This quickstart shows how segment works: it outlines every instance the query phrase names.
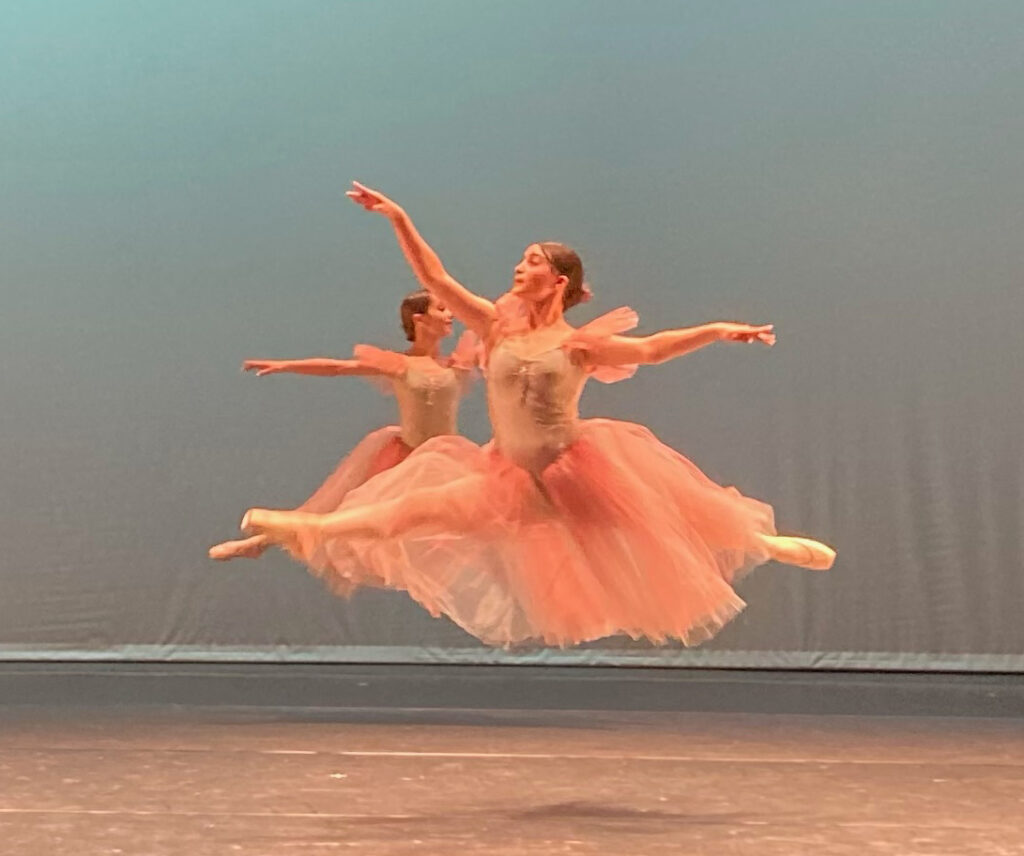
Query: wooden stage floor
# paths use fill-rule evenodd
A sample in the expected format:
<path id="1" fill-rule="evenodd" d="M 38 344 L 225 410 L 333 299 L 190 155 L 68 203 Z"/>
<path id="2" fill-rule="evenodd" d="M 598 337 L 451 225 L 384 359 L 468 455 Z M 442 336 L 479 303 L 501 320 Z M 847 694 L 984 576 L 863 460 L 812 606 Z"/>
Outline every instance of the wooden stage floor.
<path id="1" fill-rule="evenodd" d="M 306 705 L 202 704 L 106 697 L 60 698 L 59 677 L 49 674 L 48 700 L 16 679 L 0 699 L 0 854 L 35 856 L 111 854 L 253 856 L 353 853 L 380 856 L 395 854 L 612 854 L 622 856 L 755 854 L 759 856 L 886 854 L 909 856 L 1024 854 L 1024 719 L 1004 710 L 995 716 L 889 715 L 691 710 L 512 709 L 443 707 Z"/>

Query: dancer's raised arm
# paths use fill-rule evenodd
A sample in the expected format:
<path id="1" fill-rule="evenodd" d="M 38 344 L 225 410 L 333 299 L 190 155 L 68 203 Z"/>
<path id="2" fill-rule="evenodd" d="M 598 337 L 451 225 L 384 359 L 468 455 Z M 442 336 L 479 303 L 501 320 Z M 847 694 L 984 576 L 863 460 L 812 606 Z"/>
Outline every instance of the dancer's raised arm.
<path id="1" fill-rule="evenodd" d="M 776 343 L 772 325 L 753 325 L 731 322 L 716 322 L 690 328 L 668 330 L 646 336 L 627 336 L 619 335 L 586 341 L 585 337 L 580 349 L 585 353 L 588 362 L 596 366 L 607 365 L 652 364 L 662 363 L 704 347 L 718 341 L 752 343 L 757 341 L 770 346 Z"/>
<path id="2" fill-rule="evenodd" d="M 401 207 L 384 195 L 357 182 L 353 182 L 353 189 L 345 194 L 354 202 L 367 210 L 387 217 L 394 229 L 400 247 L 415 275 L 424 288 L 428 290 L 449 307 L 454 315 L 468 327 L 482 337 L 487 336 L 496 313 L 492 302 L 475 294 L 454 279 L 445 269 L 439 257 L 417 231 L 411 219 Z"/>

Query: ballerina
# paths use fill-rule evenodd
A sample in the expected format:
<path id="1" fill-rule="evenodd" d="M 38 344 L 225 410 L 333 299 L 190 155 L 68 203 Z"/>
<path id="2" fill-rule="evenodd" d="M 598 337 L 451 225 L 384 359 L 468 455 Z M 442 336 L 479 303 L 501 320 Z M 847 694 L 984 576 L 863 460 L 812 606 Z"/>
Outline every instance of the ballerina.
<path id="1" fill-rule="evenodd" d="M 396 202 L 357 183 L 348 195 L 367 210 L 387 216 L 417 279 L 485 342 L 487 395 L 494 440 L 482 449 L 464 438 L 440 437 L 417 448 L 400 466 L 375 477 L 328 515 L 251 508 L 242 521 L 243 528 L 266 536 L 321 573 L 342 575 L 355 556 L 377 584 L 404 590 L 434 615 L 444 614 L 487 644 L 508 646 L 531 639 L 563 646 L 619 633 L 659 643 L 674 638 L 692 645 L 714 634 L 745 605 L 731 586 L 740 574 L 770 559 L 819 571 L 831 567 L 836 553 L 820 541 L 776 534 L 771 506 L 716 483 L 641 425 L 608 419 L 580 419 L 576 406 L 588 375 L 607 382 L 629 376 L 639 364 L 663 363 L 716 342 L 776 342 L 772 326 L 721 322 L 643 336 L 623 335 L 636 324 L 636 314 L 623 307 L 577 329 L 565 322 L 563 313 L 584 291 L 582 264 L 574 251 L 558 243 L 531 243 L 515 269 L 511 291 L 496 303 L 482 298 L 454 280 Z"/>
<path id="2" fill-rule="evenodd" d="M 243 370 L 262 376 L 279 373 L 294 373 L 326 377 L 361 376 L 375 379 L 396 397 L 400 424 L 382 427 L 370 433 L 342 460 L 337 468 L 299 509 L 307 512 L 322 513 L 336 510 L 348 492 L 376 474 L 403 461 L 413 449 L 434 436 L 457 433 L 458 402 L 476 363 L 476 342 L 472 334 L 465 334 L 449 357 L 441 356 L 440 344 L 452 331 L 452 314 L 439 299 L 422 289 L 405 296 L 400 306 L 400 320 L 410 346 L 404 354 L 364 345 L 355 346 L 353 359 L 245 360 Z M 244 539 L 227 541 L 210 548 L 208 556 L 221 562 L 239 558 L 259 558 L 271 544 L 265 535 L 255 535 Z"/>

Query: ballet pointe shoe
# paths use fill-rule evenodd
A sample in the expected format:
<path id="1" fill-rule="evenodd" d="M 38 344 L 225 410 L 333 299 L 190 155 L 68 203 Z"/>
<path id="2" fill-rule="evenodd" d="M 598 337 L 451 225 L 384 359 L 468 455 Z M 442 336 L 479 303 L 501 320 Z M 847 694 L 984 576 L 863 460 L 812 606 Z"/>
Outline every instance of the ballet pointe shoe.
<path id="1" fill-rule="evenodd" d="M 820 542 L 810 539 L 795 537 L 786 538 L 800 551 L 796 561 L 791 563 L 808 570 L 821 571 L 828 570 L 833 566 L 836 556 L 835 550 Z"/>
<path id="2" fill-rule="evenodd" d="M 250 535 L 263 535 L 269 539 L 274 540 L 271 533 L 275 523 L 280 523 L 277 519 L 277 513 L 269 509 L 257 508 L 251 508 L 245 512 L 240 524 L 240 529 Z"/>
<path id="3" fill-rule="evenodd" d="M 262 536 L 267 544 L 274 543 L 299 558 L 312 552 L 316 538 L 316 527 L 312 520 L 317 516 L 294 511 L 279 511 L 267 509 L 254 508 L 248 510 L 243 517 L 240 526 L 243 531 L 258 536 Z M 305 524 L 296 529 L 296 524 Z"/>
<path id="4" fill-rule="evenodd" d="M 259 534 L 246 539 L 226 541 L 213 546 L 209 549 L 208 554 L 211 559 L 224 562 L 239 558 L 257 559 L 265 552 L 269 545 L 267 539 Z"/>
<path id="5" fill-rule="evenodd" d="M 825 544 L 811 539 L 794 536 L 763 536 L 763 541 L 766 545 L 771 558 L 782 563 L 816 571 L 828 570 L 833 566 L 836 556 L 835 550 Z"/>

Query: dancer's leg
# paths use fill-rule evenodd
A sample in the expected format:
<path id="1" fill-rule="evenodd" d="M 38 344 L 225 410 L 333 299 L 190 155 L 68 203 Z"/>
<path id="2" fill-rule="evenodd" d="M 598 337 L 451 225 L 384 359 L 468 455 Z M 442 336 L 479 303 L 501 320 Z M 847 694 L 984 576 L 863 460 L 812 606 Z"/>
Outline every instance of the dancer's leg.
<path id="1" fill-rule="evenodd" d="M 398 464 L 408 456 L 412 449 L 396 436 L 377 451 L 365 470 L 354 477 L 351 465 L 352 455 L 345 458 L 338 467 L 317 489 L 312 495 L 295 510 L 316 513 L 327 513 L 338 507 L 350 490 L 380 473 Z M 210 548 L 209 557 L 218 561 L 227 561 L 238 558 L 258 559 L 272 544 L 264 535 L 256 535 L 246 539 L 225 541 Z"/>
<path id="2" fill-rule="evenodd" d="M 304 540 L 301 533 L 319 540 L 325 538 L 387 538 L 401 535 L 413 529 L 423 530 L 424 534 L 444 532 L 462 533 L 478 529 L 483 520 L 480 505 L 486 478 L 473 474 L 437 487 L 415 489 L 395 499 L 357 506 L 326 514 L 316 514 L 299 511 L 280 511 L 265 509 L 249 509 L 242 521 L 242 530 L 263 535 L 274 543 L 284 544 L 297 540 Z"/>

